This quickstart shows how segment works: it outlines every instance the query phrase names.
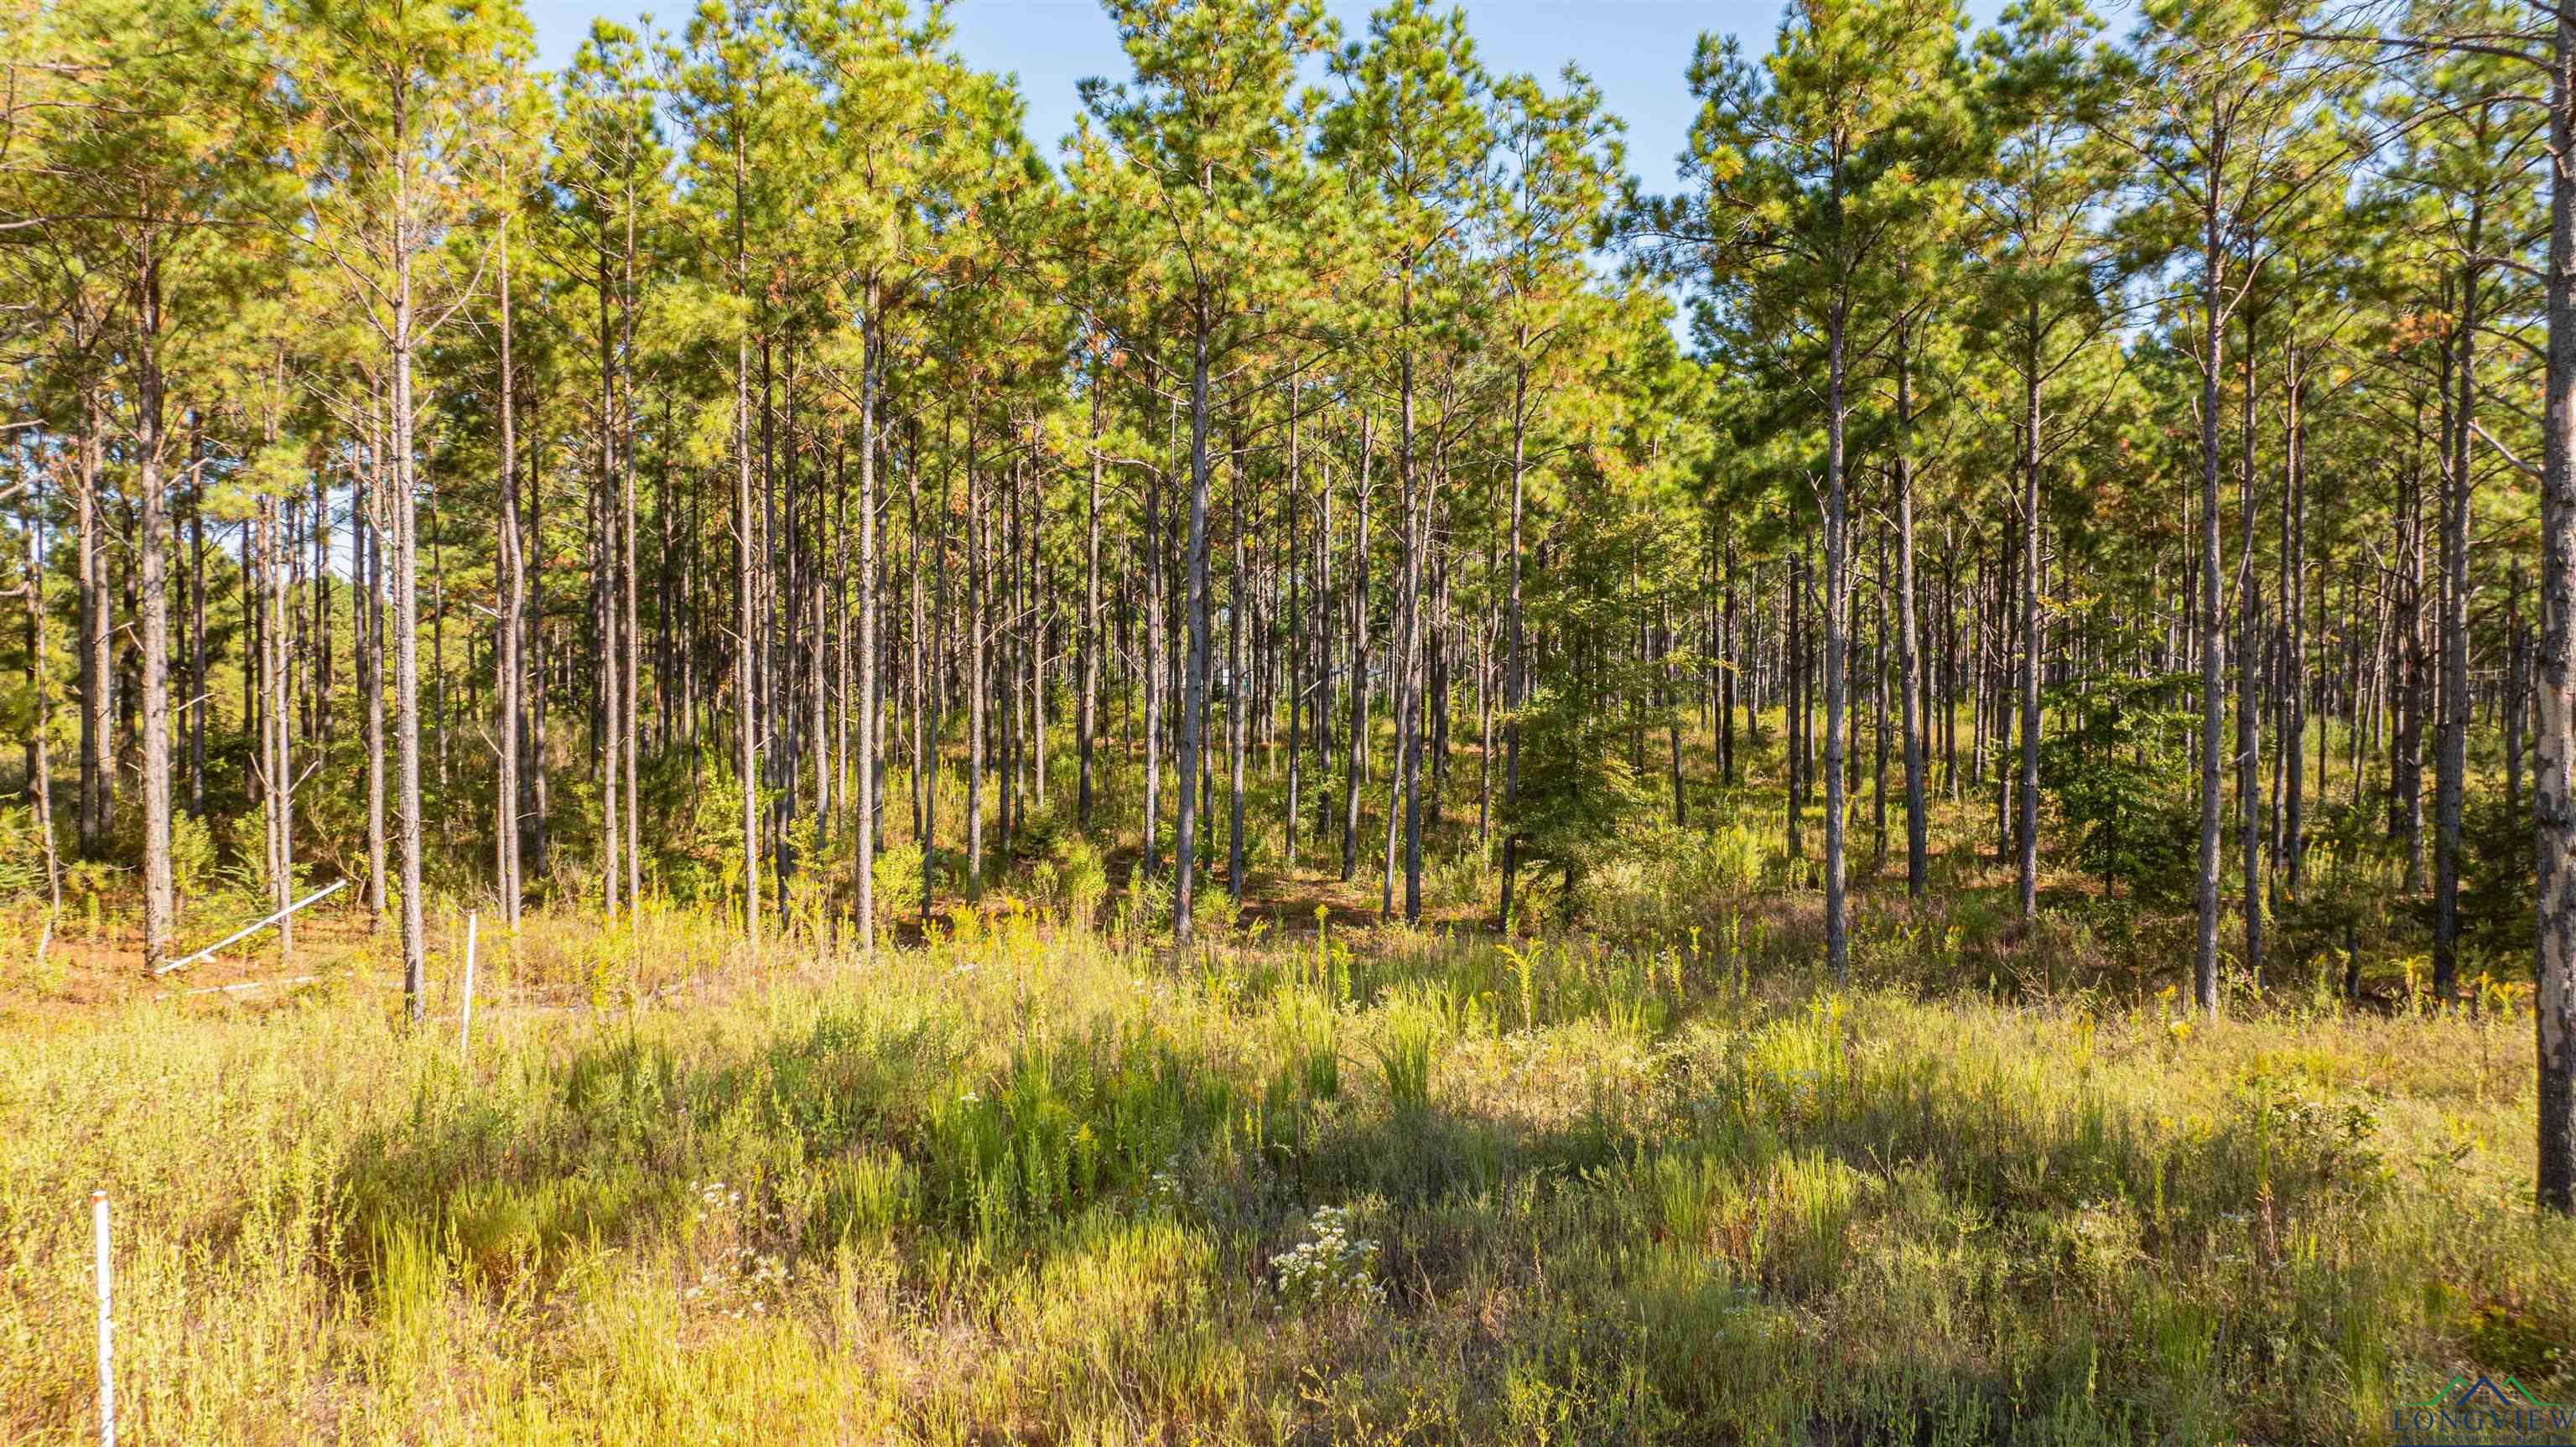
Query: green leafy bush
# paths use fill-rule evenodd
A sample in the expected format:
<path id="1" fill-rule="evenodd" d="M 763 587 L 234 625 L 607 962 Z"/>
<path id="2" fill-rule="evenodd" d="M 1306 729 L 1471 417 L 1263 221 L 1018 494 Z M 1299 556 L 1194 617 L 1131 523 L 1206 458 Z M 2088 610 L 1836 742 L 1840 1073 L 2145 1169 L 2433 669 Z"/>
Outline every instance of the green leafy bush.
<path id="1" fill-rule="evenodd" d="M 1086 925 L 1092 920 L 1109 887 L 1105 863 L 1098 849 L 1085 838 L 1068 832 L 1058 841 L 1053 858 L 1059 895 L 1070 918 Z"/>
<path id="2" fill-rule="evenodd" d="M 1523 737 L 1519 794 L 1504 810 L 1505 827 L 1517 840 L 1521 862 L 1551 865 L 1560 875 L 1567 914 L 1573 914 L 1584 875 L 1619 854 L 1624 826 L 1650 801 L 1626 759 L 1612 712 L 1600 706 L 1600 700 L 1573 689 L 1545 689 L 1515 715 Z"/>
<path id="3" fill-rule="evenodd" d="M 2197 842 L 2197 792 L 2180 745 L 2193 721 L 2178 708 L 2187 675 L 2168 674 L 2141 678 L 2099 675 L 2052 691 L 2047 711 L 2053 727 L 2040 744 L 2040 782 L 2076 835 L 2075 857 L 2112 892 L 2125 885 L 2138 897 L 2156 900 L 2178 899 L 2194 877 Z"/>
<path id="4" fill-rule="evenodd" d="M 872 863 L 874 904 L 881 917 L 906 918 L 917 915 L 923 905 L 925 886 L 921 845 L 908 843 L 880 852 Z"/>

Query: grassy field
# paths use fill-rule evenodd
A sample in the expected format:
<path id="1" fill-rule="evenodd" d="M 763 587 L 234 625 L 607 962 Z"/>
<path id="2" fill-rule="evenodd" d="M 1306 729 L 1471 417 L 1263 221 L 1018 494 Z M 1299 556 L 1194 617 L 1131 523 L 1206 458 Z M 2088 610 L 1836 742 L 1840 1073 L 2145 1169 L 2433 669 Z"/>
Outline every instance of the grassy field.
<path id="1" fill-rule="evenodd" d="M 2103 953 L 2077 923 L 2016 940 L 1973 893 L 1936 912 L 1865 902 L 1850 989 L 1817 979 L 1812 900 L 1760 887 L 1758 850 L 1723 831 L 1602 903 L 1598 928 L 1511 946 L 1453 923 L 1413 932 L 1267 920 L 1181 955 L 1115 905 L 1099 930 L 999 896 L 874 959 L 792 940 L 752 961 L 712 919 L 666 911 L 606 935 L 572 916 L 537 915 L 519 941 L 486 937 L 472 1046 L 457 1044 L 454 917 L 442 914 L 433 1028 L 402 1029 L 382 946 L 313 930 L 299 988 L 16 1005 L 0 1028 L 0 1436 L 69 1443 L 94 1432 L 87 1193 L 106 1186 L 118 1210 L 120 1414 L 128 1442 L 1031 1442 L 2375 1443 L 2459 1369 L 2511 1374 L 2541 1400 L 2576 1402 L 2576 1230 L 2534 1221 L 2528 992 L 2444 1013 L 2410 992 L 2356 1012 L 2327 981 L 2234 991 L 2224 1024 L 2187 1023 L 2169 972 L 2059 969 Z"/>

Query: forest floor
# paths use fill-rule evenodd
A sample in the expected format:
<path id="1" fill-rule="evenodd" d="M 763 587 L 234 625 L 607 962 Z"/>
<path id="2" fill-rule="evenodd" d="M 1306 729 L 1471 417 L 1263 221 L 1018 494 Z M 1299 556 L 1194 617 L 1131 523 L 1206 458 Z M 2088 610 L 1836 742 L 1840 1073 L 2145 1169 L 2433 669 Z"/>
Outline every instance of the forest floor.
<path id="1" fill-rule="evenodd" d="M 940 899 L 935 930 L 869 956 L 806 928 L 749 951 L 724 913 L 658 904 L 612 927 L 572 905 L 533 910 L 515 935 L 481 918 L 471 1042 L 461 1041 L 464 910 L 433 907 L 425 1028 L 405 1025 L 394 942 L 338 900 L 301 925 L 291 961 L 266 938 L 161 982 L 142 978 L 125 914 L 70 914 L 39 970 L 22 911 L 0 988 L 0 1440 L 68 1444 L 96 1430 L 88 1192 L 105 1188 L 114 1207 L 119 1418 L 128 1443 L 894 1443 L 2391 1443 L 2465 1371 L 2542 1403 L 2576 1403 L 2576 1229 L 2531 1210 L 2535 1106 L 2529 990 L 2480 979 L 2472 1002 L 2433 1001 L 2402 927 L 2364 935 L 2367 1009 L 2344 997 L 2340 956 L 2284 924 L 2267 986 L 2231 970 L 2222 1019 L 2188 1011 L 2189 922 L 2055 873 L 2037 927 L 2013 917 L 2009 873 L 1950 817 L 1926 900 L 1907 902 L 1898 861 L 1861 871 L 1850 982 L 1821 975 L 1818 905 L 1768 824 L 1648 832 L 1586 885 L 1581 916 L 1507 939 L 1494 929 L 1492 873 L 1444 836 L 1419 927 L 1382 924 L 1367 850 L 1355 882 L 1257 856 L 1243 920 L 1184 949 L 1113 896 L 1080 921 L 1042 891 Z"/>

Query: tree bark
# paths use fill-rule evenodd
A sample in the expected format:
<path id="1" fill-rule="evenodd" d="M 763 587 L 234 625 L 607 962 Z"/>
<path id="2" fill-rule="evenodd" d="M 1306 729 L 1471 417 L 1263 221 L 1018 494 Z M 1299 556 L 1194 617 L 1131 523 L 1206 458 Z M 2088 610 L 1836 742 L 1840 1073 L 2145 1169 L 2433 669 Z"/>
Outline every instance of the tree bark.
<path id="1" fill-rule="evenodd" d="M 750 385 L 750 332 L 747 327 L 737 335 L 733 440 L 736 467 L 735 530 L 737 575 L 737 629 L 734 664 L 742 835 L 745 937 L 754 958 L 759 955 L 761 930 L 759 809 L 760 775 L 759 705 L 755 692 L 754 657 L 759 644 L 754 591 L 754 530 Z M 739 117 L 734 118 L 733 157 L 735 295 L 738 303 L 749 300 L 744 231 L 746 153 Z"/>
<path id="2" fill-rule="evenodd" d="M 169 648 L 165 534 L 164 455 L 166 444 L 160 350 L 162 327 L 161 285 L 151 234 L 147 231 L 137 275 L 136 485 L 140 495 L 138 557 L 141 646 L 142 759 L 145 967 L 147 974 L 157 972 L 172 948 L 177 904 L 171 852 L 171 773 L 168 677 Z"/>
<path id="3" fill-rule="evenodd" d="M 397 842 L 400 873 L 400 908 L 406 1014 L 414 1027 L 426 1020 L 425 921 L 420 716 L 413 377 L 414 331 L 409 185 L 409 141 L 404 121 L 397 119 L 394 147 L 397 185 L 392 299 L 390 429 L 395 546 L 394 599 L 394 648 L 396 664 Z"/>
<path id="4" fill-rule="evenodd" d="M 2546 292 L 2545 392 L 2543 413 L 2541 626 L 2534 795 L 2537 879 L 2535 1024 L 2538 1048 L 2537 1195 L 2543 1210 L 2576 1216 L 2576 12 L 2562 8 L 2555 18 L 2550 63 L 2550 189 Z"/>
<path id="5" fill-rule="evenodd" d="M 520 762 L 523 673 L 522 643 L 525 624 L 526 569 L 519 531 L 516 401 L 509 217 L 500 225 L 497 262 L 500 460 L 499 516 L 496 531 L 502 608 L 496 624 L 496 687 L 498 714 L 495 861 L 498 894 L 505 926 L 514 933 L 519 927 L 524 896 L 521 877 L 522 813 Z M 381 704 L 370 710 L 371 748 L 380 748 Z M 372 679 L 371 671 L 361 668 L 362 684 Z"/>
<path id="6" fill-rule="evenodd" d="M 1519 715 L 1526 702 L 1527 674 L 1524 610 L 1524 520 L 1527 464 L 1528 368 L 1524 361 L 1515 365 L 1511 411 L 1511 454 L 1508 515 L 1508 576 L 1505 630 L 1504 697 L 1505 702 L 1503 804 L 1505 818 L 1499 911 L 1501 927 L 1512 931 L 1520 843 L 1516 809 L 1520 776 L 1521 735 Z M 1529 330 L 1524 322 L 1517 339 L 1521 353 L 1527 352 Z M 1727 780 L 1732 783 L 1731 751 L 1726 751 Z M 1728 594 L 1731 618 L 1733 593 Z M 1731 718 L 1725 728 L 1731 735 Z"/>
<path id="7" fill-rule="evenodd" d="M 1210 488 L 1208 449 L 1209 411 L 1210 324 L 1203 300 L 1194 325 L 1190 401 L 1191 431 L 1185 614 L 1188 638 L 1177 770 L 1181 788 L 1175 827 L 1174 935 L 1176 944 L 1187 945 L 1192 937 L 1192 901 L 1195 873 L 1195 831 L 1201 787 L 1204 717 L 1209 664 L 1208 575 L 1208 515 Z"/>
<path id="8" fill-rule="evenodd" d="M 862 326 L 863 341 L 860 432 L 858 682 L 858 746 L 854 804 L 855 838 L 854 922 L 862 954 L 873 954 L 876 935 L 873 882 L 876 842 L 878 748 L 877 531 L 877 416 L 882 363 L 883 332 L 878 282 L 870 277 Z"/>
<path id="9" fill-rule="evenodd" d="M 2285 343 L 2284 412 L 2283 580 L 2281 589 L 2284 634 L 2282 695 L 2286 712 L 2279 735 L 2286 766 L 2286 802 L 2282 847 L 2286 881 L 2291 898 L 2299 897 L 2303 882 L 2305 823 L 2306 645 L 2306 531 L 2303 400 L 2304 376 L 2295 332 Z M 2324 763 L 2324 729 L 2319 730 L 2320 788 Z"/>
<path id="10" fill-rule="evenodd" d="M 115 783 L 111 696 L 113 687 L 112 628 L 104 519 L 103 406 L 95 381 L 83 385 L 81 432 L 77 442 L 76 532 L 78 601 L 81 771 L 76 843 L 83 858 L 95 859 L 103 856 L 112 827 Z"/>
<path id="11" fill-rule="evenodd" d="M 2042 461 L 2041 350 L 2043 335 L 2039 303 L 2034 298 L 2027 311 L 2028 347 L 2025 357 L 2022 528 L 2019 592 L 2021 647 L 2018 819 L 2015 833 L 2017 894 L 2021 918 L 2027 925 L 2037 919 L 2038 773 L 2040 729 L 2040 676 L 2043 639 L 2039 601 L 2042 528 L 2040 473 Z"/>
<path id="12" fill-rule="evenodd" d="M 2237 671 L 2238 694 L 2236 764 L 2244 951 L 2241 964 L 2258 989 L 2263 977 L 2263 897 L 2260 885 L 2260 618 L 2259 593 L 2254 573 L 2257 513 L 2255 356 L 2257 349 L 2256 319 L 2249 312 L 2245 325 L 2240 470 L 2240 548 L 2236 584 L 2240 605 Z"/>
<path id="13" fill-rule="evenodd" d="M 261 498 L 258 530 L 265 613 L 262 631 L 263 665 L 260 671 L 263 690 L 262 724 L 264 804 L 272 907 L 283 912 L 293 901 L 295 886 L 292 812 L 294 792 L 287 613 L 282 510 L 274 496 Z M 282 918 L 277 928 L 280 963 L 293 959 L 293 919 Z"/>
<path id="14" fill-rule="evenodd" d="M 1281 509 L 1285 515 L 1288 576 L 1285 665 L 1288 706 L 1287 773 L 1284 814 L 1283 865 L 1290 877 L 1296 872 L 1302 813 L 1302 724 L 1306 699 L 1302 626 L 1302 589 L 1305 571 L 1300 550 L 1298 520 L 1303 501 L 1299 425 L 1300 381 L 1293 368 L 1288 383 L 1288 430 L 1286 470 Z"/>
<path id="15" fill-rule="evenodd" d="M 2200 817 L 2194 986 L 2196 1008 L 2214 1020 L 2219 1008 L 2217 970 L 2224 702 L 2222 666 L 2224 635 L 2220 617 L 2219 420 L 2223 313 L 2222 291 L 2224 257 L 2214 164 L 2202 216 L 2202 378 L 2199 419 L 2202 481 L 2200 500 L 2200 609 L 2203 634 L 2201 669 Z"/>
<path id="16" fill-rule="evenodd" d="M 47 632 L 43 591 L 44 576 L 43 503 L 36 484 L 31 477 L 27 489 L 27 508 L 23 521 L 25 598 L 27 626 L 28 682 L 35 712 L 34 728 L 28 742 L 29 791 L 42 850 L 48 903 L 47 934 L 61 913 L 62 872 L 56 844 L 52 806 L 49 742 L 51 707 L 46 650 Z"/>
<path id="17" fill-rule="evenodd" d="M 1924 778 L 1925 762 L 1922 702 L 1923 671 L 1918 631 L 1911 423 L 1910 352 L 1903 347 L 1908 338 L 1901 335 L 1897 365 L 1897 428 L 1894 467 L 1896 522 L 1898 635 L 1907 848 L 1907 881 L 1909 896 L 1920 899 L 1928 883 L 1928 842 Z M 1731 573 L 1727 606 L 1731 621 L 1733 606 Z M 1732 781 L 1732 761 L 1729 749 L 1728 776 Z"/>
<path id="18" fill-rule="evenodd" d="M 1081 638 L 1078 734 L 1077 827 L 1087 832 L 1091 826 L 1094 800 L 1094 747 L 1098 727 L 1097 704 L 1101 668 L 1100 501 L 1103 466 L 1101 448 L 1106 379 L 1104 367 L 1095 365 L 1090 381 L 1088 470 L 1083 621 Z"/>
<path id="19" fill-rule="evenodd" d="M 1405 578 L 1401 592 L 1404 636 L 1397 720 L 1403 806 L 1405 921 L 1417 924 L 1420 916 L 1422 816 L 1421 779 L 1427 651 L 1423 634 L 1423 597 L 1431 504 L 1416 458 L 1412 359 L 1409 351 L 1401 360 L 1401 431 L 1399 441 L 1399 480 L 1406 508 Z"/>
<path id="20" fill-rule="evenodd" d="M 618 486 L 616 360 L 610 323 L 612 292 L 608 254 L 603 244 L 596 263 L 598 378 L 597 476 L 592 497 L 592 564 L 591 617 L 596 684 L 590 736 L 602 803 L 600 890 L 605 918 L 613 925 L 619 914 L 623 872 L 621 854 L 625 835 L 621 813 L 620 719 L 623 697 L 615 599 L 619 577 L 614 551 L 619 525 L 616 500 Z"/>
<path id="21" fill-rule="evenodd" d="M 2441 666 L 2436 796 L 2436 916 L 2432 955 L 2433 987 L 2438 998 L 2449 999 L 2457 993 L 2462 824 L 2468 718 L 2470 707 L 2468 653 L 2469 535 L 2472 507 L 2472 444 L 2476 396 L 2476 330 L 2479 323 L 2479 266 L 2475 258 L 2482 236 L 2482 197 L 2471 198 L 2465 247 L 2471 259 L 2462 265 L 2461 318 L 2457 333 L 2452 435 L 2441 508 Z"/>
<path id="22" fill-rule="evenodd" d="M 1357 481 L 1357 515 L 1350 566 L 1351 687 L 1348 717 L 1344 807 L 1343 854 L 1340 877 L 1346 884 L 1355 877 L 1358 854 L 1362 786 L 1365 774 L 1371 684 L 1368 605 L 1370 567 L 1372 420 L 1365 411 L 1360 418 L 1360 463 Z"/>
<path id="23" fill-rule="evenodd" d="M 637 409 L 634 395 L 635 317 L 638 299 L 636 284 L 636 201 L 631 168 L 627 186 L 620 315 L 621 335 L 620 373 L 622 434 L 620 450 L 619 561 L 622 598 L 619 749 L 623 761 L 626 838 L 627 897 L 630 909 L 640 909 L 642 888 L 638 727 L 640 653 L 636 561 L 636 453 Z"/>
<path id="24" fill-rule="evenodd" d="M 1846 716 L 1849 548 L 1845 464 L 1847 311 L 1839 300 L 1828 320 L 1828 367 L 1825 549 L 1826 579 L 1824 656 L 1826 825 L 1825 867 L 1827 964 L 1838 986 L 1849 982 L 1850 967 L 1846 894 Z"/>

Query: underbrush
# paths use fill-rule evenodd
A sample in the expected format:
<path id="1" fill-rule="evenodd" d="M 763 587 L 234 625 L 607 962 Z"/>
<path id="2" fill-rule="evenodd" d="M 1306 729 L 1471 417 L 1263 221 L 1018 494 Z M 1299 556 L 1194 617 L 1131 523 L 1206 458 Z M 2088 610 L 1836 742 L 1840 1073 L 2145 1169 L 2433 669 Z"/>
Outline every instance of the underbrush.
<path id="1" fill-rule="evenodd" d="M 2214 1026 L 2144 985 L 2121 991 L 2033 958 L 2090 949 L 2073 914 L 2036 942 L 1968 916 L 1863 915 L 1853 990 L 1825 989 L 1797 920 L 1720 908 L 1616 937 L 1491 938 L 1341 929 L 1172 950 L 1141 917 L 1124 944 L 1006 901 L 945 916 L 926 947 L 739 963 L 718 921 L 659 909 L 608 933 L 545 914 L 493 955 L 469 1053 L 447 1023 L 410 1033 L 384 993 L 332 982 L 275 1005 L 138 1000 L 72 1031 L 30 1023 L 0 1038 L 0 1435 L 66 1443 L 92 1431 L 87 1191 L 115 1199 L 121 1423 L 130 1442 L 928 1442 L 2387 1442 L 2391 1408 L 2423 1400 L 2459 1369 L 2510 1374 L 2542 1400 L 2576 1398 L 2576 1229 L 2533 1217 L 2530 1021 L 2518 1000 L 2354 1013 L 2334 990 L 2243 982 Z M 1654 871 L 1731 889 L 1762 857 L 1724 840 Z"/>

